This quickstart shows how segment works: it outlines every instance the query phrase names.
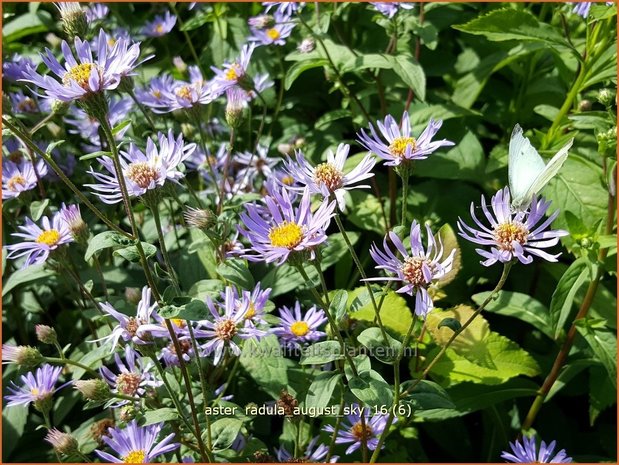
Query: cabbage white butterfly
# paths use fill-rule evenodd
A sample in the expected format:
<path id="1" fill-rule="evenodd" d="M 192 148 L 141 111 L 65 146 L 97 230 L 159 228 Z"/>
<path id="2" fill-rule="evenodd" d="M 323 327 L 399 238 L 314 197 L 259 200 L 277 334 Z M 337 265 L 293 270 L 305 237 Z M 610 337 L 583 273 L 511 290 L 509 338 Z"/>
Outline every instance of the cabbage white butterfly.
<path id="1" fill-rule="evenodd" d="M 513 210 L 522 211 L 529 206 L 534 196 L 544 188 L 551 178 L 556 175 L 568 157 L 568 151 L 573 143 L 573 138 L 546 164 L 527 138 L 523 136 L 522 128 L 517 123 L 512 132 L 509 147 L 508 176 L 510 191 L 512 198 L 511 206 Z"/>

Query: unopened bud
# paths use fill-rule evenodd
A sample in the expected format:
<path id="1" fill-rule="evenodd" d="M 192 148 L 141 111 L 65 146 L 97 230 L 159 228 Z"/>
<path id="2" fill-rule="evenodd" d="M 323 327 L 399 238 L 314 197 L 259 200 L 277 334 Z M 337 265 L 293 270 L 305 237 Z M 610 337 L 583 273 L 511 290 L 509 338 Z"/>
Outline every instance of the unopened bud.
<path id="1" fill-rule="evenodd" d="M 46 34 L 45 39 L 49 45 L 53 48 L 57 48 L 61 46 L 62 40 L 62 39 L 55 34 L 50 32 L 51 33 Z"/>
<path id="2" fill-rule="evenodd" d="M 38 340 L 43 343 L 52 345 L 57 343 L 57 334 L 54 328 L 46 325 L 36 324 L 35 329 L 36 335 Z"/>
<path id="3" fill-rule="evenodd" d="M 282 143 L 277 146 L 277 151 L 283 155 L 289 155 L 294 150 L 294 146 L 290 144 Z"/>
<path id="4" fill-rule="evenodd" d="M 134 419 L 137 416 L 138 412 L 134 405 L 132 404 L 131 404 L 123 406 L 120 410 L 119 419 L 123 422 L 127 423 Z"/>
<path id="5" fill-rule="evenodd" d="M 215 214 L 211 211 L 207 209 L 198 209 L 190 207 L 187 207 L 187 209 L 184 213 L 184 217 L 187 224 L 192 227 L 205 230 L 209 229 L 216 223 L 216 218 Z"/>
<path id="6" fill-rule="evenodd" d="M 187 69 L 187 65 L 184 61 L 180 56 L 175 56 L 173 59 L 173 63 L 176 68 L 180 73 L 184 73 Z"/>
<path id="7" fill-rule="evenodd" d="M 308 53 L 312 52 L 315 48 L 315 42 L 313 38 L 309 37 L 302 40 L 302 41 L 297 48 L 298 52 L 303 53 Z"/>
<path id="8" fill-rule="evenodd" d="M 74 382 L 74 386 L 83 396 L 86 400 L 98 402 L 103 402 L 111 398 L 111 393 L 110 389 L 107 383 L 100 379 L 90 379 L 88 380 L 79 380 Z"/>
<path id="9" fill-rule="evenodd" d="M 6 363 L 14 363 L 25 368 L 32 368 L 37 366 L 45 360 L 37 348 L 27 346 L 14 346 L 6 344 L 2 344 L 2 360 Z"/>
<path id="10" fill-rule="evenodd" d="M 69 434 L 62 432 L 55 428 L 51 428 L 45 438 L 45 440 L 51 444 L 56 452 L 60 454 L 66 455 L 70 455 L 75 453 L 79 451 L 79 446 L 78 442 L 75 437 Z"/>
<path id="11" fill-rule="evenodd" d="M 264 29 L 269 28 L 275 25 L 275 21 L 273 16 L 269 15 L 261 15 L 253 17 L 248 19 L 248 25 L 254 28 L 259 29 Z"/>
<path id="12" fill-rule="evenodd" d="M 226 121 L 231 128 L 237 128 L 242 122 L 244 109 L 247 105 L 246 100 L 246 92 L 235 86 L 226 91 L 227 101 L 225 112 Z"/>
<path id="13" fill-rule="evenodd" d="M 79 2 L 61 2 L 55 4 L 60 12 L 64 31 L 69 38 L 72 39 L 77 36 L 77 37 L 84 38 L 88 31 L 88 23 L 85 10 L 83 10 Z"/>
<path id="14" fill-rule="evenodd" d="M 120 82 L 118 88 L 121 92 L 129 93 L 129 94 L 133 91 L 134 87 L 134 82 L 132 77 L 130 76 L 126 76 L 126 75 L 121 77 Z"/>
<path id="15" fill-rule="evenodd" d="M 124 292 L 126 300 L 130 303 L 136 305 L 140 302 L 141 298 L 141 291 L 139 288 L 131 287 L 127 287 Z"/>
<path id="16" fill-rule="evenodd" d="M 578 108 L 580 112 L 590 111 L 592 107 L 592 103 L 591 101 L 587 99 L 584 99 L 579 102 Z"/>
<path id="17" fill-rule="evenodd" d="M 184 137 L 190 139 L 192 139 L 196 132 L 196 128 L 191 124 L 187 123 L 181 123 L 181 131 Z"/>
<path id="18" fill-rule="evenodd" d="M 59 115 L 63 115 L 67 112 L 70 105 L 68 102 L 64 102 L 60 100 L 53 100 L 51 107 L 52 113 Z"/>
<path id="19" fill-rule="evenodd" d="M 300 148 L 304 146 L 306 142 L 306 141 L 303 137 L 299 137 L 295 139 L 294 144 L 295 148 Z"/>
<path id="20" fill-rule="evenodd" d="M 614 103 L 615 99 L 615 93 L 611 90 L 607 88 L 604 88 L 599 91 L 598 96 L 598 101 L 602 104 L 607 107 L 611 106 Z"/>

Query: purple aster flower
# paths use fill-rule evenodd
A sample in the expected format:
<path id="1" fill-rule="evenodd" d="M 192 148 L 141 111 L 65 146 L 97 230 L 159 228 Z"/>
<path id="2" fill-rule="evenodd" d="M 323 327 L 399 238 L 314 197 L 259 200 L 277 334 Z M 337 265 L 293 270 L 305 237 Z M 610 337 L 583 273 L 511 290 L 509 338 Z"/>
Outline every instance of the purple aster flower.
<path id="1" fill-rule="evenodd" d="M 88 116 L 84 110 L 73 106 L 69 111 L 69 116 L 65 117 L 65 122 L 74 127 L 76 129 L 69 129 L 68 132 L 72 134 L 77 134 L 89 142 L 84 145 L 84 149 L 91 152 L 100 151 L 102 147 L 99 133 L 100 123 L 96 118 Z M 133 101 L 129 98 L 120 98 L 116 96 L 111 96 L 109 103 L 108 119 L 111 127 L 114 127 L 126 118 L 133 107 Z M 115 134 L 114 136 L 117 141 L 121 140 L 129 129 L 131 125 L 127 125 Z"/>
<path id="2" fill-rule="evenodd" d="M 153 459 L 161 455 L 175 450 L 180 447 L 180 443 L 173 443 L 174 433 L 167 436 L 162 440 L 157 443 L 157 439 L 164 424 L 160 423 L 142 427 L 138 425 L 136 420 L 131 420 L 124 429 L 118 428 L 108 428 L 108 435 L 101 435 L 102 441 L 114 451 L 119 457 L 110 454 L 97 449 L 95 452 L 99 457 L 105 461 L 113 463 L 151 463 Z"/>
<path id="3" fill-rule="evenodd" d="M 165 74 L 164 75 L 155 77 L 151 79 L 148 85 L 144 88 L 136 90 L 136 95 L 140 102 L 146 106 L 151 107 L 155 113 L 164 113 L 168 112 L 169 101 L 174 98 L 173 89 L 175 82 L 173 78 L 169 75 Z"/>
<path id="4" fill-rule="evenodd" d="M 127 39 L 118 39 L 113 48 L 108 49 L 106 33 L 101 29 L 98 36 L 97 45 L 95 49 L 97 60 L 93 59 L 91 45 L 86 41 L 82 41 L 79 37 L 75 37 L 75 47 L 79 64 L 75 58 L 67 42 L 63 41 L 61 45 L 62 52 L 66 61 L 64 69 L 50 50 L 46 48 L 46 54 L 41 54 L 43 61 L 47 66 L 60 80 L 55 79 L 49 75 L 44 76 L 39 74 L 32 68 L 27 68 L 22 79 L 44 89 L 48 97 L 67 102 L 82 98 L 94 93 L 99 93 L 105 90 L 112 90 L 117 88 L 122 77 L 133 74 L 140 51 L 139 44 L 131 44 Z"/>
<path id="5" fill-rule="evenodd" d="M 313 167 L 308 163 L 300 150 L 296 151 L 296 164 L 290 159 L 286 164 L 287 171 L 298 183 L 309 188 L 310 192 L 322 194 L 325 199 L 334 196 L 341 211 L 345 211 L 345 191 L 355 188 L 369 188 L 369 185 L 360 185 L 352 187 L 351 185 L 374 176 L 372 170 L 375 164 L 375 158 L 368 154 L 358 165 L 347 174 L 343 173 L 344 167 L 350 148 L 349 144 L 339 144 L 335 154 L 330 149 L 327 153 L 327 161 Z"/>
<path id="6" fill-rule="evenodd" d="M 280 162 L 280 158 L 274 158 L 268 157 L 268 148 L 264 146 L 258 145 L 255 153 L 245 152 L 236 154 L 234 158 L 235 163 L 240 166 L 237 178 L 237 182 L 242 189 L 253 184 L 257 177 L 261 176 L 265 179 L 270 179 L 273 173 L 272 169 L 276 164 Z"/>
<path id="7" fill-rule="evenodd" d="M 151 372 L 154 364 L 149 361 L 143 364 L 142 357 L 128 345 L 125 348 L 125 361 L 123 361 L 118 353 L 114 354 L 115 361 L 118 373 L 116 374 L 106 367 L 101 367 L 99 370 L 102 377 L 108 384 L 113 392 L 138 399 L 144 396 L 147 388 L 155 388 L 161 385 L 162 381 L 157 381 Z M 119 399 L 112 407 L 119 407 L 128 404 L 129 400 L 123 400 Z"/>
<path id="8" fill-rule="evenodd" d="M 105 4 L 99 3 L 93 3 L 85 9 L 86 18 L 89 23 L 96 22 L 94 21 L 105 19 L 109 12 L 109 8 Z"/>
<path id="9" fill-rule="evenodd" d="M 183 336 L 176 336 L 181 349 L 183 360 L 188 363 L 195 354 L 190 335 Z M 180 364 L 178 355 L 174 343 L 170 342 L 166 347 L 162 348 L 161 353 L 163 359 L 167 366 L 179 366 Z"/>
<path id="10" fill-rule="evenodd" d="M 285 45 L 285 39 L 290 36 L 291 33 L 295 26 L 291 21 L 290 23 L 286 17 L 284 22 L 277 22 L 269 28 L 256 28 L 250 27 L 251 35 L 247 40 L 258 43 L 260 45 L 269 45 L 273 44 L 278 45 Z"/>
<path id="11" fill-rule="evenodd" d="M 197 66 L 189 66 L 190 82 L 180 81 L 175 81 L 170 92 L 165 94 L 165 108 L 158 107 L 154 107 L 154 111 L 158 113 L 169 112 L 181 109 L 189 109 L 197 105 L 210 103 L 213 99 L 210 89 L 210 83 L 205 82 L 200 70 Z"/>
<path id="12" fill-rule="evenodd" d="M 35 70 L 36 66 L 31 58 L 24 57 L 18 54 L 14 54 L 11 59 L 4 62 L 2 66 L 3 72 L 2 77 L 9 80 L 16 81 L 20 80 L 26 76 L 26 71 L 29 69 Z"/>
<path id="13" fill-rule="evenodd" d="M 59 212 L 70 231 L 74 239 L 78 241 L 81 239 L 88 240 L 87 230 L 88 232 L 88 227 L 82 218 L 79 206 L 78 204 L 66 206 L 63 202 Z"/>
<path id="14" fill-rule="evenodd" d="M 236 304 L 238 308 L 248 307 L 245 317 L 246 324 L 250 324 L 254 325 L 258 323 L 267 324 L 263 317 L 265 313 L 264 309 L 272 290 L 271 288 L 261 289 L 261 284 L 259 281 L 252 291 L 243 290 L 240 296 L 234 286 L 232 289 L 233 295 L 236 300 Z"/>
<path id="15" fill-rule="evenodd" d="M 410 3 L 402 2 L 370 2 L 370 4 L 374 6 L 374 8 L 382 14 L 390 19 L 394 17 L 400 9 L 404 9 L 409 10 L 414 8 L 414 4 Z"/>
<path id="16" fill-rule="evenodd" d="M 55 385 L 62 371 L 62 367 L 53 367 L 50 365 L 46 364 L 34 371 L 21 376 L 23 385 L 19 386 L 12 382 L 7 388 L 12 393 L 4 397 L 8 400 L 7 407 L 18 405 L 28 405 L 33 402 L 36 406 L 49 402 L 55 391 Z"/>
<path id="17" fill-rule="evenodd" d="M 437 244 L 430 227 L 426 224 L 427 245 L 424 249 L 421 236 L 421 226 L 414 220 L 411 225 L 410 236 L 410 255 L 400 239 L 392 230 L 385 237 L 383 243 L 384 251 L 380 250 L 374 243 L 370 249 L 370 254 L 377 264 L 376 268 L 395 274 L 395 276 L 380 278 L 368 278 L 367 281 L 395 281 L 403 284 L 396 292 L 408 294 L 415 297 L 415 313 L 424 318 L 433 307 L 433 302 L 428 292 L 428 288 L 452 269 L 456 249 L 451 250 L 446 256 L 439 236 L 439 243 Z M 391 249 L 388 240 L 396 247 L 396 254 Z M 403 259 L 396 257 L 398 252 L 402 255 Z"/>
<path id="18" fill-rule="evenodd" d="M 336 444 L 344 444 L 353 443 L 346 449 L 346 454 L 350 454 L 359 449 L 363 441 L 365 441 L 369 450 L 374 450 L 378 447 L 379 438 L 386 426 L 387 420 L 387 415 L 376 414 L 372 416 L 368 408 L 362 407 L 355 403 L 351 407 L 352 413 L 346 416 L 341 425 L 336 437 Z M 323 430 L 332 434 L 335 428 L 331 425 L 326 425 Z M 361 421 L 362 415 L 365 421 Z"/>
<path id="19" fill-rule="evenodd" d="M 28 96 L 24 94 L 22 90 L 20 90 L 16 93 L 9 93 L 9 95 L 14 113 L 20 114 L 21 113 L 39 113 L 41 110 L 35 97 Z"/>
<path id="20" fill-rule="evenodd" d="M 238 302 L 234 295 L 232 288 L 228 287 L 225 294 L 224 302 L 221 304 L 213 301 L 208 295 L 205 299 L 214 321 L 205 320 L 199 321 L 200 325 L 206 328 L 203 332 L 204 337 L 212 339 L 202 346 L 205 356 L 215 352 L 213 362 L 215 366 L 222 360 L 222 356 L 226 347 L 230 349 L 235 356 L 240 355 L 241 350 L 234 340 L 235 336 L 244 339 L 263 336 L 264 332 L 258 330 L 254 327 L 246 326 L 244 324 L 249 308 L 249 302 L 244 302 L 243 306 L 237 306 Z M 219 309 L 223 310 L 223 315 L 220 315 Z"/>
<path id="21" fill-rule="evenodd" d="M 203 150 L 198 146 L 191 156 L 186 159 L 184 163 L 188 168 L 198 171 L 203 176 L 205 180 L 215 184 L 214 189 L 217 190 L 220 182 L 220 174 L 225 162 L 227 155 L 227 144 L 221 143 L 214 157 L 210 152 L 206 155 Z M 211 168 L 217 178 L 213 179 L 211 172 Z"/>
<path id="22" fill-rule="evenodd" d="M 537 449 L 535 437 L 522 437 L 522 445 L 519 440 L 509 444 L 513 453 L 506 451 L 502 452 L 501 457 L 508 462 L 517 463 L 572 463 L 572 458 L 568 456 L 563 448 L 553 456 L 554 451 L 557 441 L 553 441 L 548 445 L 542 440 L 538 453 Z"/>
<path id="23" fill-rule="evenodd" d="M 40 226 L 36 224 L 29 218 L 25 218 L 25 225 L 17 227 L 21 233 L 11 233 L 14 236 L 25 240 L 16 244 L 12 244 L 7 246 L 9 253 L 6 258 L 17 259 L 25 255 L 26 259 L 22 267 L 22 269 L 32 265 L 45 263 L 52 251 L 63 245 L 74 241 L 70 231 L 60 212 L 57 212 L 50 221 L 46 215 L 41 218 Z"/>
<path id="24" fill-rule="evenodd" d="M 141 295 L 141 299 L 138 304 L 135 317 L 131 317 L 119 312 L 109 303 L 101 303 L 100 307 L 103 312 L 109 314 L 118 321 L 118 325 L 113 328 L 111 334 L 99 340 L 107 342 L 112 340 L 112 352 L 121 338 L 126 342 L 131 340 L 134 344 L 147 344 L 151 342 L 151 335 L 148 330 L 153 325 L 150 325 L 152 319 L 158 323 L 163 320 L 156 311 L 158 307 L 156 302 L 152 303 L 151 291 L 148 286 L 144 286 Z"/>
<path id="25" fill-rule="evenodd" d="M 17 198 L 22 193 L 34 189 L 37 185 L 37 173 L 40 179 L 47 174 L 48 169 L 46 164 L 41 158 L 33 165 L 30 161 L 24 158 L 21 162 L 15 163 L 8 159 L 2 159 L 2 199 L 5 200 L 12 198 Z"/>
<path id="26" fill-rule="evenodd" d="M 314 214 L 311 210 L 310 193 L 308 189 L 305 190 L 298 207 L 293 207 L 289 194 L 285 188 L 280 191 L 274 188 L 271 194 L 263 199 L 265 206 L 259 206 L 255 204 L 245 205 L 246 211 L 240 215 L 242 222 L 247 229 L 239 228 L 240 233 L 246 237 L 251 243 L 251 248 L 245 250 L 242 256 L 250 261 L 265 261 L 269 263 L 274 262 L 278 265 L 283 264 L 288 258 L 290 253 L 308 251 L 311 260 L 315 257 L 314 248 L 326 241 L 327 237 L 325 232 L 328 227 L 336 206 L 336 202 L 324 201 Z"/>
<path id="27" fill-rule="evenodd" d="M 325 458 L 330 448 L 324 444 L 318 444 L 319 437 L 317 436 L 310 441 L 305 450 L 304 456 L 300 458 L 295 458 L 294 455 L 287 451 L 285 447 L 283 446 L 275 450 L 278 462 L 284 463 L 301 462 L 299 461 L 306 462 L 323 463 Z M 329 461 L 329 463 L 334 463 L 339 460 L 339 456 L 332 456 Z"/>
<path id="28" fill-rule="evenodd" d="M 539 225 L 538 224 L 544 217 L 551 203 L 542 199 L 534 198 L 527 210 L 513 212 L 511 208 L 509 188 L 505 187 L 494 195 L 491 200 L 492 214 L 489 210 L 483 194 L 481 200 L 481 209 L 490 226 L 485 226 L 476 216 L 473 202 L 470 208 L 471 216 L 478 229 L 468 226 L 460 217 L 457 223 L 460 236 L 474 243 L 490 247 L 490 252 L 480 248 L 475 250 L 486 260 L 481 262 L 485 266 L 489 266 L 497 262 L 507 263 L 516 258 L 523 264 L 530 264 L 533 260 L 533 255 L 555 263 L 561 254 L 552 255 L 542 250 L 556 245 L 561 237 L 568 235 L 568 231 L 558 230 L 545 231 L 559 214 L 558 210 Z"/>
<path id="29" fill-rule="evenodd" d="M 256 45 L 255 43 L 243 45 L 239 58 L 231 63 L 225 62 L 222 70 L 212 66 L 211 69 L 215 72 L 215 76 L 212 81 L 211 91 L 214 99 L 224 94 L 227 89 L 233 86 L 239 85 L 243 86 L 246 81 L 246 75 L 250 60 Z"/>
<path id="30" fill-rule="evenodd" d="M 430 120 L 427 126 L 418 138 L 411 136 L 411 127 L 408 112 L 404 112 L 401 127 L 390 114 L 385 118 L 384 124 L 378 121 L 377 126 L 385 140 L 384 142 L 370 123 L 370 136 L 362 130 L 358 137 L 359 142 L 367 149 L 387 161 L 386 166 L 396 166 L 410 160 L 419 160 L 424 159 L 440 147 L 454 145 L 454 143 L 445 139 L 432 142 L 432 139 L 441 127 L 442 121 Z"/>
<path id="31" fill-rule="evenodd" d="M 276 9 L 275 14 L 280 15 L 286 17 L 290 17 L 298 11 L 305 6 L 305 2 L 297 2 L 292 1 L 288 2 L 263 2 L 262 5 L 266 7 L 265 12 L 269 12 L 274 6 Z"/>
<path id="32" fill-rule="evenodd" d="M 182 133 L 175 140 L 171 129 L 166 137 L 163 133 L 158 133 L 159 148 L 157 147 L 151 138 L 148 139 L 145 152 L 141 152 L 132 142 L 129 146 L 128 152 L 120 151 L 120 162 L 127 187 L 130 197 L 136 197 L 144 195 L 147 191 L 159 188 L 168 180 L 176 182 L 185 176 L 176 168 L 179 164 L 189 157 L 196 147 L 194 143 L 184 144 Z M 122 196 L 116 171 L 111 158 L 107 157 L 102 157 L 97 159 L 110 174 L 103 174 L 95 171 L 91 168 L 88 172 L 95 178 L 98 184 L 86 184 L 85 186 L 92 188 L 95 194 L 105 203 L 112 204 L 122 201 Z"/>
<path id="33" fill-rule="evenodd" d="M 272 333 L 278 336 L 282 345 L 290 347 L 298 347 L 303 343 L 314 342 L 326 336 L 326 333 L 317 329 L 327 321 L 324 311 L 313 306 L 303 315 L 301 311 L 300 303 L 297 300 L 293 311 L 284 305 L 279 311 L 280 315 L 280 325 L 272 329 Z"/>
<path id="34" fill-rule="evenodd" d="M 176 16 L 171 14 L 170 11 L 166 11 L 164 15 L 157 15 L 153 21 L 149 22 L 144 26 L 142 31 L 146 36 L 153 37 L 160 37 L 168 33 L 173 29 L 175 25 L 177 20 Z"/>
<path id="35" fill-rule="evenodd" d="M 592 2 L 572 2 L 573 5 L 575 5 L 572 11 L 573 13 L 577 14 L 586 19 L 588 17 Z"/>

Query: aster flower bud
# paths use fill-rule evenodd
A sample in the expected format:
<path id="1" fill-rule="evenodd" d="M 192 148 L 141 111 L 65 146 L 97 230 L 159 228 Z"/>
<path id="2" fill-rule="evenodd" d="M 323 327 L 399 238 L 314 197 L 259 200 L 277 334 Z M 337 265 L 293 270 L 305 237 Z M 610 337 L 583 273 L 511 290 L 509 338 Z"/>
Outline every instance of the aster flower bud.
<path id="1" fill-rule="evenodd" d="M 120 409 L 119 419 L 123 422 L 127 423 L 136 418 L 138 412 L 134 405 L 129 404 L 124 406 Z"/>
<path id="2" fill-rule="evenodd" d="M 187 207 L 187 209 L 184 213 L 185 220 L 189 226 L 200 229 L 207 230 L 212 228 L 216 221 L 216 217 L 214 213 L 210 210 L 206 209 L 196 209 L 191 207 Z"/>
<path id="3" fill-rule="evenodd" d="M 590 111 L 592 107 L 592 103 L 591 100 L 585 99 L 584 99 L 580 101 L 578 107 L 579 111 L 583 112 L 586 111 Z"/>
<path id="4" fill-rule="evenodd" d="M 243 122 L 243 113 L 244 109 L 247 105 L 245 98 L 246 98 L 246 93 L 241 89 L 237 87 L 231 87 L 226 91 L 227 101 L 225 112 L 226 121 L 231 128 L 237 128 Z"/>
<path id="5" fill-rule="evenodd" d="M 131 287 L 126 287 L 125 290 L 124 294 L 127 301 L 131 304 L 136 305 L 140 302 L 142 295 L 141 296 L 141 291 L 139 288 Z"/>
<path id="6" fill-rule="evenodd" d="M 78 205 L 72 205 L 66 206 L 63 202 L 60 212 L 62 218 L 68 227 L 74 239 L 79 243 L 85 244 L 88 239 L 88 225 L 82 220 L 80 209 Z"/>
<path id="7" fill-rule="evenodd" d="M 134 90 L 134 82 L 132 77 L 127 75 L 125 75 L 121 77 L 121 78 L 118 89 L 122 92 L 129 93 Z"/>
<path id="8" fill-rule="evenodd" d="M 313 38 L 309 37 L 306 38 L 302 40 L 302 41 L 297 48 L 297 51 L 301 53 L 308 53 L 312 52 L 315 48 L 315 42 Z"/>
<path id="9" fill-rule="evenodd" d="M 264 29 L 269 28 L 275 25 L 275 21 L 273 16 L 269 15 L 260 15 L 253 17 L 249 18 L 248 23 L 249 26 L 260 30 Z"/>
<path id="10" fill-rule="evenodd" d="M 51 428 L 45 438 L 45 440 L 51 444 L 56 452 L 60 454 L 66 455 L 70 455 L 79 451 L 79 445 L 75 437 L 69 434 L 62 432 L 55 428 Z"/>
<path id="11" fill-rule="evenodd" d="M 6 344 L 2 344 L 2 359 L 4 363 L 14 363 L 25 368 L 32 368 L 37 366 L 45 360 L 37 348 L 26 346 L 13 346 Z"/>
<path id="12" fill-rule="evenodd" d="M 282 143 L 277 146 L 277 151 L 283 155 L 287 155 L 294 151 L 294 147 L 290 144 Z"/>
<path id="13" fill-rule="evenodd" d="M 184 61 L 180 56 L 175 56 L 173 59 L 173 63 L 175 67 L 180 73 L 184 73 L 187 69 L 187 65 Z"/>
<path id="14" fill-rule="evenodd" d="M 109 399 L 111 395 L 110 389 L 107 383 L 100 379 L 90 379 L 88 380 L 81 380 L 75 381 L 74 386 L 83 396 L 87 400 L 98 402 L 103 402 Z"/>
<path id="15" fill-rule="evenodd" d="M 598 96 L 598 101 L 605 106 L 608 107 L 614 103 L 615 99 L 615 93 L 611 90 L 607 88 L 604 88 L 599 91 Z"/>
<path id="16" fill-rule="evenodd" d="M 72 39 L 75 37 L 82 37 L 86 35 L 88 31 L 88 23 L 85 10 L 83 10 L 79 2 L 60 2 L 55 4 L 60 13 L 63 26 L 63 28 L 68 37 Z"/>
<path id="17" fill-rule="evenodd" d="M 67 113 L 69 106 L 70 108 L 70 103 L 55 99 L 52 103 L 51 107 L 52 113 L 56 114 L 57 115 L 63 115 Z"/>
<path id="18" fill-rule="evenodd" d="M 50 326 L 38 324 L 35 328 L 36 335 L 38 340 L 43 343 L 52 345 L 57 343 L 57 334 L 54 328 L 50 327 Z"/>

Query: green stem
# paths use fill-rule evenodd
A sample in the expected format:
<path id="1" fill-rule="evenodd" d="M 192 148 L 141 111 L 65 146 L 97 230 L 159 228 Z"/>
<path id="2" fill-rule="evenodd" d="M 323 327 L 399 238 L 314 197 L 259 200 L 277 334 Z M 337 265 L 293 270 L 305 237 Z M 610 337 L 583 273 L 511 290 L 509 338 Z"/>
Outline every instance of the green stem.
<path id="1" fill-rule="evenodd" d="M 153 214 L 159 242 L 161 250 L 168 273 L 171 277 L 174 288 L 180 294 L 181 291 L 178 278 L 174 268 L 172 265 L 165 243 L 165 239 L 161 224 L 158 202 L 154 198 L 149 198 L 147 202 Z"/>
<path id="2" fill-rule="evenodd" d="M 487 306 L 489 302 L 495 298 L 504 285 L 514 262 L 508 262 L 504 264 L 503 271 L 499 281 L 495 287 L 489 295 L 462 326 L 456 331 L 424 370 L 419 378 L 414 381 L 402 394 L 402 398 L 407 396 L 427 375 L 453 342 L 473 321 L 483 310 Z"/>
<path id="3" fill-rule="evenodd" d="M 127 92 L 132 100 L 134 101 L 142 113 L 145 117 L 153 132 L 154 133 L 158 132 L 157 131 L 155 124 L 150 115 L 146 109 L 143 105 L 137 98 L 133 90 L 134 89 L 128 89 Z"/>
<path id="4" fill-rule="evenodd" d="M 347 246 L 367 289 L 369 295 L 373 306 L 377 323 L 385 342 L 388 342 L 387 334 L 381 319 L 379 308 L 376 302 L 370 283 L 366 281 L 367 277 L 359 258 L 343 226 L 339 213 L 336 213 L 335 218 L 336 223 L 344 239 Z"/>
<path id="5" fill-rule="evenodd" d="M 48 363 L 54 364 L 67 365 L 71 365 L 80 368 L 92 375 L 98 377 L 100 377 L 99 373 L 95 370 L 79 362 L 77 362 L 68 358 L 44 357 L 44 361 Z"/>
<path id="6" fill-rule="evenodd" d="M 33 143 L 31 138 L 4 117 L 2 119 L 4 125 L 15 134 L 15 136 L 22 140 L 29 149 L 41 156 L 59 177 L 86 207 L 92 211 L 97 217 L 113 230 L 128 238 L 133 238 L 131 235 L 112 222 L 97 208 L 87 199 L 80 189 L 75 186 L 64 173 L 60 167 L 56 163 L 51 156 L 42 151 L 37 145 Z"/>
<path id="7" fill-rule="evenodd" d="M 231 126 L 230 130 L 229 147 L 228 145 L 226 157 L 223 168 L 222 177 L 219 194 L 219 199 L 217 207 L 217 215 L 221 214 L 223 207 L 225 196 L 225 191 L 226 183 L 228 180 L 228 172 L 234 144 L 235 134 L 235 128 Z"/>
<path id="8" fill-rule="evenodd" d="M 409 171 L 409 167 L 405 167 L 399 172 L 402 179 L 402 194 L 401 227 L 406 228 L 407 219 L 408 203 L 408 182 L 410 175 Z"/>
<path id="9" fill-rule="evenodd" d="M 331 457 L 335 446 L 335 442 L 340 428 L 343 417 L 343 413 L 344 409 L 345 401 L 344 395 L 345 389 L 342 379 L 340 379 L 339 384 L 340 384 L 341 394 L 340 404 L 336 421 L 329 446 L 328 452 L 325 458 L 325 463 L 329 463 Z"/>
<path id="10" fill-rule="evenodd" d="M 199 375 L 200 383 L 202 394 L 202 404 L 204 408 L 208 404 L 208 392 L 207 385 L 199 354 L 199 346 L 197 342 L 193 328 L 190 321 L 186 319 L 186 324 L 189 332 L 194 351 L 194 356 Z M 207 449 L 212 451 L 212 434 L 210 416 L 205 414 L 205 417 L 207 429 Z"/>
<path id="11" fill-rule="evenodd" d="M 38 123 L 34 126 L 30 132 L 31 135 L 33 135 L 46 124 L 55 116 L 55 112 L 52 112 L 45 117 Z"/>
<path id="12" fill-rule="evenodd" d="M 176 9 L 174 2 L 170 2 L 171 9 L 172 9 L 174 14 L 177 18 L 179 22 L 180 29 L 184 36 L 186 42 L 190 50 L 190 52 L 196 64 L 204 76 L 204 72 L 201 65 L 197 54 L 190 37 L 188 33 L 184 28 L 184 23 L 181 18 Z"/>

